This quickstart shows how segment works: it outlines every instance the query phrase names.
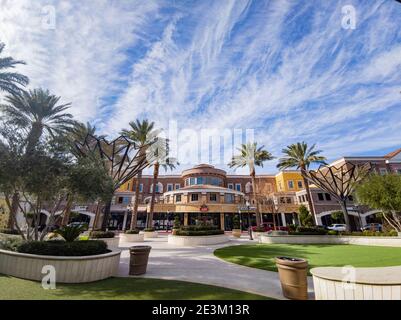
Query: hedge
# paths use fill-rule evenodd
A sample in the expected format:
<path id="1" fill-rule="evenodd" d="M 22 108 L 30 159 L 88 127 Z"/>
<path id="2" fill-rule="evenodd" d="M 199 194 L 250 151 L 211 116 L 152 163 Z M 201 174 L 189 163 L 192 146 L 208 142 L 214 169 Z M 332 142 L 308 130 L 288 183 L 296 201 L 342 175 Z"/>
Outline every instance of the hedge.
<path id="1" fill-rule="evenodd" d="M 115 236 L 114 232 L 110 231 L 92 231 L 90 234 L 90 238 L 94 239 L 105 238 L 114 238 Z"/>
<path id="2" fill-rule="evenodd" d="M 215 235 L 219 235 L 224 234 L 224 230 L 217 229 L 209 230 L 196 230 L 198 231 L 190 230 L 183 230 L 181 229 L 176 231 L 176 235 L 179 236 L 202 236 Z"/>
<path id="3" fill-rule="evenodd" d="M 86 256 L 103 254 L 111 251 L 107 249 L 107 245 L 104 241 L 98 240 L 94 240 L 80 241 L 68 242 L 57 240 L 51 241 L 37 241 L 25 242 L 17 247 L 17 251 L 21 253 L 26 253 L 31 254 L 51 256 Z"/>
<path id="4" fill-rule="evenodd" d="M 19 235 L 19 234 L 18 230 L 12 229 L 8 229 L 8 228 L 6 229 L 0 229 L 0 233 L 14 235 Z"/>

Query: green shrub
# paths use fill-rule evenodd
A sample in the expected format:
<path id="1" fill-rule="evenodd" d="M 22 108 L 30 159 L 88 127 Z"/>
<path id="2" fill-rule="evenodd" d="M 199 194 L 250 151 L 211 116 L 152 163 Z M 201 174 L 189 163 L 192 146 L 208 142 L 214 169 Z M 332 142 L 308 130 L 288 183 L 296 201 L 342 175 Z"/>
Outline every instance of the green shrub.
<path id="1" fill-rule="evenodd" d="M 7 238 L 0 240 L 0 249 L 4 250 L 13 251 L 17 251 L 17 249 L 23 242 L 22 238 L 14 237 L 10 237 L 8 238 Z"/>
<path id="2" fill-rule="evenodd" d="M 174 224 L 173 228 L 175 229 L 179 229 L 181 227 L 181 223 L 180 218 L 178 214 L 176 214 L 174 220 Z"/>
<path id="3" fill-rule="evenodd" d="M 314 224 L 313 218 L 309 211 L 305 205 L 301 205 L 299 208 L 299 219 L 302 226 L 309 227 L 313 226 Z"/>
<path id="4" fill-rule="evenodd" d="M 176 235 L 181 236 L 200 236 L 217 235 L 224 234 L 224 230 L 217 229 L 203 230 L 196 230 L 198 231 L 192 230 L 183 230 L 181 229 L 176 231 Z"/>
<path id="5" fill-rule="evenodd" d="M 338 234 L 345 236 L 355 236 L 374 237 L 382 237 L 382 236 L 386 237 L 397 236 L 397 232 L 396 230 L 392 230 L 388 232 L 377 232 L 366 230 L 362 232 L 358 231 L 359 232 L 341 232 Z"/>
<path id="6" fill-rule="evenodd" d="M 127 230 L 123 233 L 128 234 L 139 234 L 139 230 L 138 229 L 134 229 L 132 230 Z"/>
<path id="7" fill-rule="evenodd" d="M 85 231 L 88 228 L 84 225 L 73 225 L 69 226 L 65 226 L 59 229 L 54 231 L 54 233 L 61 236 L 65 241 L 70 242 L 74 241 L 79 237 L 81 233 Z"/>
<path id="8" fill-rule="evenodd" d="M 59 256 L 86 256 L 102 254 L 110 252 L 107 248 L 107 244 L 104 242 L 99 240 L 77 241 L 69 242 L 57 240 L 51 241 L 37 241 L 25 242 L 18 246 L 17 249 L 18 252 L 32 254 L 40 255 Z"/>
<path id="9" fill-rule="evenodd" d="M 94 239 L 105 238 L 114 238 L 115 236 L 114 232 L 110 231 L 92 231 L 90 234 L 90 238 Z"/>
<path id="10" fill-rule="evenodd" d="M 295 232 L 290 232 L 290 234 L 297 235 L 325 235 L 327 234 L 327 230 L 317 227 L 312 227 L 298 226 Z"/>
<path id="11" fill-rule="evenodd" d="M 19 234 L 18 230 L 5 228 L 6 229 L 0 229 L 0 233 L 14 235 L 19 235 Z"/>
<path id="12" fill-rule="evenodd" d="M 145 228 L 144 231 L 147 232 L 153 232 L 156 230 L 153 228 Z"/>
<path id="13" fill-rule="evenodd" d="M 202 231 L 217 230 L 218 228 L 218 227 L 213 225 L 207 224 L 199 224 L 197 225 L 182 226 L 180 229 L 180 230 L 185 231 Z"/>

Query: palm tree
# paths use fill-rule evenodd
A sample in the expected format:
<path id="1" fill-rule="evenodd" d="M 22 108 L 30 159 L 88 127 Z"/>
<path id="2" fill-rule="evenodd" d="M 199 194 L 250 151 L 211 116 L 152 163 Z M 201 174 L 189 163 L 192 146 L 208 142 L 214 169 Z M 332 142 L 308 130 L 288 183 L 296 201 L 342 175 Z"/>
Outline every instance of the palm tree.
<path id="1" fill-rule="evenodd" d="M 139 148 L 140 148 L 146 145 L 156 136 L 156 132 L 154 129 L 154 122 L 150 122 L 146 119 L 142 121 L 138 120 L 129 122 L 130 129 L 123 129 L 120 134 L 124 136 L 130 140 L 137 144 Z M 137 224 L 137 216 L 139 201 L 139 191 L 140 183 L 142 176 L 142 170 L 138 172 L 135 183 L 135 194 L 133 212 L 132 212 L 130 228 L 132 230 L 136 228 Z"/>
<path id="2" fill-rule="evenodd" d="M 234 156 L 229 164 L 228 164 L 230 168 L 248 167 L 250 171 L 251 180 L 252 184 L 252 191 L 253 199 L 256 205 L 256 221 L 258 228 L 262 223 L 262 216 L 260 213 L 259 206 L 256 195 L 257 194 L 256 185 L 256 174 L 255 167 L 258 166 L 263 167 L 263 162 L 274 159 L 271 153 L 264 149 L 264 145 L 258 148 L 256 142 L 254 143 L 241 144 L 241 148 L 238 148 L 239 154 Z"/>
<path id="3" fill-rule="evenodd" d="M 147 216 L 146 227 L 148 228 L 152 228 L 156 190 L 158 183 L 158 179 L 160 166 L 164 168 L 165 171 L 175 169 L 175 166 L 179 164 L 175 158 L 169 157 L 168 139 L 158 138 L 156 142 L 152 145 L 150 147 L 149 153 L 151 153 L 151 157 L 148 157 L 148 161 L 153 164 L 154 171 L 153 172 L 152 193 L 151 197 L 150 210 Z"/>
<path id="4" fill-rule="evenodd" d="M 309 166 L 314 163 L 319 164 L 326 164 L 324 156 L 318 156 L 323 151 L 319 150 L 315 150 L 315 144 L 308 148 L 307 143 L 303 142 L 299 142 L 288 146 L 281 151 L 285 156 L 279 159 L 279 162 L 277 166 L 280 169 L 296 168 L 305 171 L 309 170 Z M 316 224 L 317 224 L 315 213 L 312 203 L 311 198 L 311 194 L 308 180 L 303 176 L 304 183 L 307 194 L 307 198 L 309 206 L 310 211 L 313 217 Z"/>
<path id="5" fill-rule="evenodd" d="M 30 153 L 35 148 L 44 132 L 46 132 L 52 136 L 70 131 L 72 127 L 76 124 L 71 114 L 64 112 L 69 108 L 71 104 L 58 105 L 59 97 L 50 94 L 48 90 L 36 89 L 17 95 L 8 95 L 5 100 L 7 104 L 0 105 L 0 109 L 8 122 L 14 125 L 25 128 L 29 128 L 27 142 L 26 153 Z"/>
<path id="6" fill-rule="evenodd" d="M 23 87 L 27 85 L 29 81 L 28 77 L 16 72 L 11 72 L 7 69 L 14 69 L 18 65 L 25 64 L 25 62 L 19 60 L 15 60 L 11 57 L 0 58 L 0 91 L 6 92 L 10 94 L 19 94 L 22 90 L 21 86 Z M 0 55 L 5 48 L 5 44 L 0 42 Z"/>
<path id="7" fill-rule="evenodd" d="M 52 136 L 56 133 L 61 133 L 70 129 L 76 122 L 72 119 L 72 115 L 68 113 L 63 112 L 70 107 L 71 104 L 57 105 L 60 98 L 50 94 L 48 90 L 36 89 L 35 90 L 6 96 L 6 100 L 7 104 L 0 105 L 0 111 L 7 122 L 18 127 L 27 128 L 28 132 L 25 154 L 30 155 L 37 145 L 45 131 Z M 13 199 L 12 208 L 18 208 L 19 198 L 18 191 L 13 194 Z M 15 215 L 14 211 L 9 215 Z"/>

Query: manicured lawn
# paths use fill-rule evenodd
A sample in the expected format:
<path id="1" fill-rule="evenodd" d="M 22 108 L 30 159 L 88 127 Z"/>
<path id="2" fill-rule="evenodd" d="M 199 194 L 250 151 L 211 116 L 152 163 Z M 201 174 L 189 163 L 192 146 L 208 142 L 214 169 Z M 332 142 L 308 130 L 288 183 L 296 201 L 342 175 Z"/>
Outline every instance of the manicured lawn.
<path id="1" fill-rule="evenodd" d="M 303 245 L 261 244 L 259 245 L 245 245 L 231 246 L 218 249 L 214 252 L 216 256 L 230 262 L 261 269 L 273 271 L 277 271 L 274 260 L 275 256 L 285 256 L 305 258 L 308 260 L 310 268 L 322 266 L 338 266 L 351 265 L 355 267 L 376 267 L 401 265 L 401 248 L 391 247 L 366 246 L 348 245 Z"/>
<path id="2" fill-rule="evenodd" d="M 133 278 L 111 278 L 106 280 L 84 284 L 59 284 L 55 290 L 47 290 L 43 289 L 40 283 L 6 276 L 0 274 L 0 300 L 8 299 L 13 300 L 23 299 L 42 300 L 95 300 L 99 299 L 116 300 L 136 300 L 140 299 L 153 300 L 174 299 L 172 300 L 188 299 L 215 300 L 219 299 L 230 300 L 240 299 L 249 300 L 260 300 L 269 298 L 261 296 L 234 290 L 213 286 L 177 281 L 155 279 Z"/>

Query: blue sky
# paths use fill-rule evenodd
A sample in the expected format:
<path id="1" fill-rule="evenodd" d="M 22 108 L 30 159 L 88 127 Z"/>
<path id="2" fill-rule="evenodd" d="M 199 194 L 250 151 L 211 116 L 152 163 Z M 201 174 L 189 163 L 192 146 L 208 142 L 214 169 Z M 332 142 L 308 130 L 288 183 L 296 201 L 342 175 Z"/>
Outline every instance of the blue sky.
<path id="1" fill-rule="evenodd" d="M 19 69 L 31 78 L 31 87 L 42 86 L 61 96 L 64 102 L 73 102 L 72 112 L 83 121 L 91 121 L 104 133 L 114 136 L 134 118 L 149 118 L 165 129 L 174 120 L 180 129 L 190 128 L 198 132 L 202 129 L 254 129 L 255 139 L 279 158 L 282 147 L 291 143 L 304 140 L 319 147 L 331 161 L 345 155 L 380 155 L 401 147 L 401 4 L 392 0 L 296 1 L 241 1 L 199 1 L 144 1 L 56 1 L 2 0 L 0 4 L 0 40 L 6 43 L 8 53 L 28 63 Z M 351 4 L 356 12 L 356 29 L 344 29 L 342 7 Z M 275 172 L 275 160 L 259 172 Z M 49 24 L 49 12 L 55 16 L 55 25 Z"/>

